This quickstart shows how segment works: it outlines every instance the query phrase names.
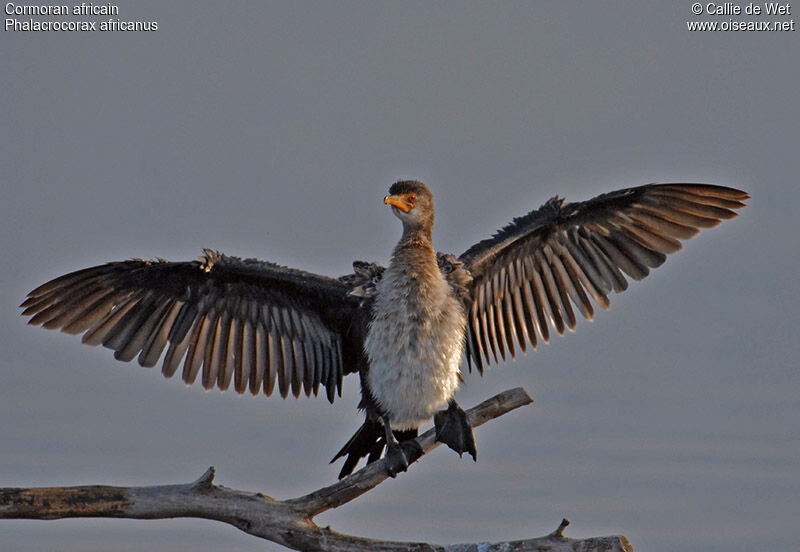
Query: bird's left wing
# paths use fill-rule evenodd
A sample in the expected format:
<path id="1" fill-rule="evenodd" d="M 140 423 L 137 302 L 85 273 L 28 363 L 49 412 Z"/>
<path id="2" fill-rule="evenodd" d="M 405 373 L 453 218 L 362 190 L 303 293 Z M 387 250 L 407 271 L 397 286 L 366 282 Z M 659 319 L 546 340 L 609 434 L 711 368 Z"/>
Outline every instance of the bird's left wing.
<path id="1" fill-rule="evenodd" d="M 348 373 L 348 359 L 343 351 L 350 321 L 359 301 L 348 295 L 348 287 L 339 280 L 252 259 L 245 260 L 208 250 L 198 261 L 174 262 L 135 259 L 92 267 L 59 277 L 29 292 L 22 314 L 31 316 L 29 323 L 74 334 L 84 333 L 82 342 L 94 345 L 101 344 L 115 351 L 115 358 L 128 362 L 137 356 L 141 366 L 155 366 L 166 346 L 162 372 L 170 378 L 183 363 L 182 380 L 192 384 L 203 369 L 201 379 L 205 388 L 227 389 L 232 381 L 239 394 L 249 387 L 254 396 L 262 390 L 269 397 L 277 383 L 281 395 L 317 392 L 320 383 L 326 387 L 328 399 L 332 401 L 336 390 L 341 391 L 342 374 Z"/>
<path id="2" fill-rule="evenodd" d="M 473 246 L 458 258 L 473 277 L 468 302 L 467 359 L 482 372 L 483 364 L 506 358 L 506 348 L 513 358 L 515 341 L 525 351 L 527 341 L 536 347 L 537 335 L 545 342 L 549 340 L 550 326 L 562 335 L 565 328 L 574 329 L 576 322 L 573 304 L 584 317 L 591 320 L 594 311 L 589 296 L 604 309 L 609 307 L 608 293 L 626 290 L 626 276 L 638 280 L 648 275 L 650 269 L 661 265 L 669 254 L 681 249 L 680 241 L 694 236 L 700 229 L 716 226 L 721 220 L 733 218 L 749 196 L 744 192 L 727 187 L 699 184 L 652 184 L 612 192 L 584 202 L 565 203 L 556 196 L 540 208 L 516 219 L 494 236 Z"/>

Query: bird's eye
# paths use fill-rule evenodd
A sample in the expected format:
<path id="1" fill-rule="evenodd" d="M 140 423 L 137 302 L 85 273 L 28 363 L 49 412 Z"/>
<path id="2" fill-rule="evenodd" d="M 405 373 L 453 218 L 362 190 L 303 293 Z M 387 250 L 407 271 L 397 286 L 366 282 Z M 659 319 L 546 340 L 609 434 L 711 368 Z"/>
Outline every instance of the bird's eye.
<path id="1" fill-rule="evenodd" d="M 416 195 L 412 193 L 413 194 L 409 194 L 408 199 L 408 200 L 410 203 L 414 203 L 416 200 Z"/>

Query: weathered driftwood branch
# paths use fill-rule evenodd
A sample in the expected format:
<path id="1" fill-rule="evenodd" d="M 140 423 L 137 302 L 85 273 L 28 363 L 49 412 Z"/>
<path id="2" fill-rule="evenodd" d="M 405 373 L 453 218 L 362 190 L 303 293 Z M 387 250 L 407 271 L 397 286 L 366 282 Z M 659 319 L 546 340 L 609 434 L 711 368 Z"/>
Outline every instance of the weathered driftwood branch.
<path id="1" fill-rule="evenodd" d="M 518 541 L 444 546 L 422 543 L 383 541 L 342 534 L 318 526 L 312 521 L 315 515 L 348 502 L 375 487 L 387 478 L 385 460 L 381 459 L 332 485 L 298 498 L 280 501 L 260 493 L 245 492 L 213 485 L 214 469 L 210 468 L 196 481 L 186 484 L 140 487 L 84 486 L 75 487 L 17 488 L 0 489 L 0 519 L 56 519 L 72 517 L 97 517 L 151 519 L 190 517 L 210 519 L 230 524 L 248 533 L 297 550 L 315 550 L 336 552 L 355 551 L 439 551 L 444 552 L 501 551 L 511 552 L 534 551 L 630 551 L 630 545 L 624 535 L 576 540 L 562 536 L 568 521 L 564 520 L 556 531 L 546 536 Z M 523 388 L 516 388 L 499 394 L 468 411 L 469 421 L 475 427 L 533 401 Z M 432 429 L 417 439 L 424 454 L 438 446 Z"/>

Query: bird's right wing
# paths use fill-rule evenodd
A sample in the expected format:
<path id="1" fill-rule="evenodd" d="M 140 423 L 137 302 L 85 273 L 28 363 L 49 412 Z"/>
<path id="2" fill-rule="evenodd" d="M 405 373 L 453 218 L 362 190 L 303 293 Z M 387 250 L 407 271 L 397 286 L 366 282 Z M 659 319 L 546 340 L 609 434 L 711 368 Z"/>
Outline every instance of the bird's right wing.
<path id="1" fill-rule="evenodd" d="M 513 357 L 515 341 L 525 352 L 526 341 L 536 347 L 537 335 L 545 342 L 550 338 L 549 325 L 561 335 L 566 328 L 574 329 L 576 321 L 572 303 L 587 320 L 594 316 L 590 297 L 603 308 L 609 308 L 608 293 L 626 290 L 628 277 L 639 280 L 665 261 L 666 255 L 681 249 L 680 240 L 690 239 L 702 228 L 709 228 L 736 216 L 735 210 L 745 206 L 741 201 L 749 197 L 745 192 L 727 187 L 699 184 L 651 184 L 604 194 L 585 202 L 569 203 L 554 197 L 541 208 L 515 220 L 492 237 L 474 245 L 457 259 L 473 277 L 469 294 L 467 360 L 482 371 L 483 361 L 506 359 L 506 348 Z"/>
<path id="2" fill-rule="evenodd" d="M 156 365 L 166 346 L 162 371 L 169 378 L 183 365 L 182 378 L 189 385 L 202 372 L 203 387 L 227 389 L 233 380 L 235 391 L 271 394 L 276 384 L 283 398 L 291 391 L 296 398 L 301 392 L 317 394 L 320 383 L 325 386 L 330 402 L 341 385 L 348 361 L 343 352 L 347 329 L 358 303 L 341 281 L 252 259 L 243 260 L 207 250 L 199 261 L 183 262 L 133 260 L 110 263 L 74 272 L 53 280 L 28 293 L 23 314 L 33 316 L 29 322 L 73 334 L 84 333 L 82 342 L 93 345 L 101 344 L 115 351 L 115 358 L 128 362 L 138 355 L 139 365 L 150 367 Z"/>

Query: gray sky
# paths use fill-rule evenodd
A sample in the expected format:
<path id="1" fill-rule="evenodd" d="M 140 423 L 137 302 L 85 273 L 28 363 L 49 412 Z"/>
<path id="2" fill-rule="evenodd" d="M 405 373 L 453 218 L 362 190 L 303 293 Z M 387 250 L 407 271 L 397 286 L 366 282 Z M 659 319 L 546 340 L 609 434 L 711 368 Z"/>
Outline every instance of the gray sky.
<path id="1" fill-rule="evenodd" d="M 698 181 L 740 187 L 754 196 L 740 218 L 698 236 L 650 277 L 612 300 L 612 309 L 523 359 L 467 380 L 458 399 L 466 407 L 509 387 L 524 385 L 537 402 L 477 430 L 478 464 L 439 449 L 406 474 L 318 521 L 344 532 L 382 538 L 452 542 L 528 537 L 550 532 L 565 515 L 573 521 L 568 536 L 625 533 L 640 551 L 785 549 L 796 546 L 800 491 L 800 419 L 797 330 L 798 220 L 800 40 L 797 32 L 687 32 L 686 20 L 727 20 L 728 16 L 691 16 L 690 2 L 389 3 L 119 2 L 121 20 L 158 21 L 158 32 L 74 33 L 0 32 L 0 155 L 2 159 L 1 282 L 0 487 L 93 484 L 142 485 L 190 481 L 214 464 L 219 484 L 287 498 L 331 483 L 340 467 L 326 463 L 359 425 L 357 380 L 346 381 L 343 399 L 330 407 L 325 400 L 280 401 L 191 388 L 133 364 L 116 363 L 108 350 L 84 347 L 77 338 L 26 326 L 16 307 L 30 289 L 69 270 L 132 257 L 195 258 L 205 246 L 336 276 L 348 272 L 353 258 L 385 262 L 401 228 L 380 200 L 397 178 L 422 178 L 437 196 L 436 248 L 457 253 L 557 193 L 575 201 L 617 188 L 653 182 Z M 229 527 L 204 520 L 0 522 L 0 548 L 17 551 L 278 550 Z"/>

